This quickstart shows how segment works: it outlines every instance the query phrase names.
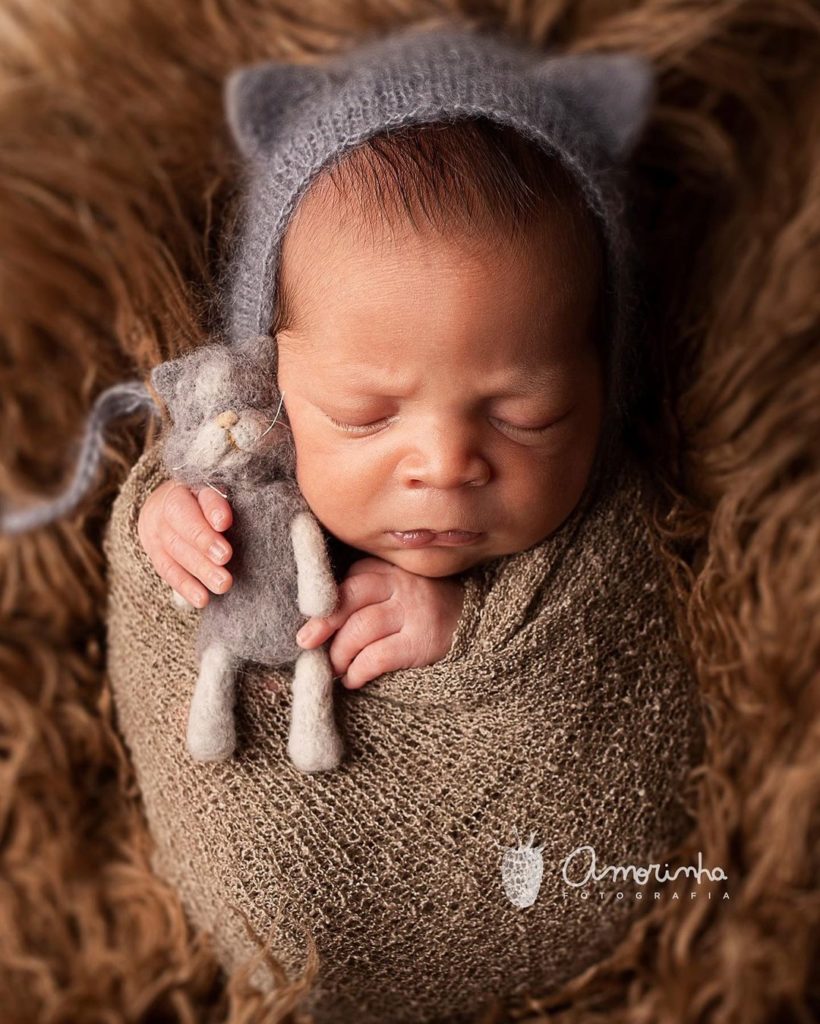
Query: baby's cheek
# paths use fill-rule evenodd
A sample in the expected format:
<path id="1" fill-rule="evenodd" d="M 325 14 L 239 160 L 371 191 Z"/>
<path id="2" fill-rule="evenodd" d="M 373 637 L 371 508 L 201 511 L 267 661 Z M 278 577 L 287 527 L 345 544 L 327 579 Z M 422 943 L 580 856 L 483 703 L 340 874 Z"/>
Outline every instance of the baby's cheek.
<path id="1" fill-rule="evenodd" d="M 349 529 L 352 520 L 358 521 L 361 516 L 361 502 L 355 498 L 357 488 L 351 485 L 351 475 L 346 466 L 343 452 L 329 450 L 327 444 L 319 445 L 306 442 L 300 446 L 297 440 L 296 480 L 311 510 L 326 529 L 337 536 L 342 536 L 346 523 Z"/>
<path id="2" fill-rule="evenodd" d="M 291 426 L 296 457 L 295 468 L 295 475 L 297 483 L 306 497 L 313 488 L 313 480 L 321 475 L 321 460 L 318 456 L 316 441 L 308 427 L 297 419 L 291 418 Z"/>

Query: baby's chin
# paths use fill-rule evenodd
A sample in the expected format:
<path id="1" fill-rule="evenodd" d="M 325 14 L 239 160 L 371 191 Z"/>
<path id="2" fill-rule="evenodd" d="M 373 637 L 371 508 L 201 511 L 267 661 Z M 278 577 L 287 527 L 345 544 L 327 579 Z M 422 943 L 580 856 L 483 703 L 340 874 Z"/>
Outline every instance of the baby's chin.
<path id="1" fill-rule="evenodd" d="M 421 548 L 383 548 L 371 553 L 396 566 L 421 576 L 436 578 L 454 575 L 487 561 L 495 555 L 483 551 L 481 543 L 460 548 L 429 545 Z"/>

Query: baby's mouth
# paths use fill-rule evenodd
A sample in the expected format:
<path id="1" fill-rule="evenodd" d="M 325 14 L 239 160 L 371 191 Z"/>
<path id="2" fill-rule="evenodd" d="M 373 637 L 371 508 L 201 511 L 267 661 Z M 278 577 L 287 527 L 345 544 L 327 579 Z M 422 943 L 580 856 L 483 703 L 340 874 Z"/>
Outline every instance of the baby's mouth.
<path id="1" fill-rule="evenodd" d="M 485 534 L 476 532 L 457 530 L 435 531 L 427 529 L 417 529 L 406 531 L 389 531 L 389 535 L 395 538 L 402 546 L 413 548 L 427 546 L 462 546 L 473 543 Z"/>

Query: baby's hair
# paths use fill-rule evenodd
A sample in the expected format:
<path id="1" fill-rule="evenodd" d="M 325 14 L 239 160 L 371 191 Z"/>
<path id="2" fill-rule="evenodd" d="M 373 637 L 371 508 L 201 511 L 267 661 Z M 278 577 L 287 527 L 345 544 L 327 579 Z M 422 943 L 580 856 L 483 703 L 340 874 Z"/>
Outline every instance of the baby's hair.
<path id="1" fill-rule="evenodd" d="M 603 284 L 605 264 L 601 230 L 564 165 L 515 129 L 484 117 L 471 117 L 452 122 L 436 122 L 379 133 L 354 148 L 316 176 L 308 191 L 321 198 L 333 190 L 371 231 L 410 224 L 418 231 L 420 214 L 426 224 L 442 234 L 457 234 L 465 244 L 483 245 L 500 234 L 513 246 L 521 244 L 561 210 L 574 248 L 579 252 L 583 271 Z M 296 313 L 281 259 L 277 271 L 275 316 L 270 334 L 295 328 Z M 593 315 L 594 341 L 607 366 L 605 311 L 602 284 Z"/>

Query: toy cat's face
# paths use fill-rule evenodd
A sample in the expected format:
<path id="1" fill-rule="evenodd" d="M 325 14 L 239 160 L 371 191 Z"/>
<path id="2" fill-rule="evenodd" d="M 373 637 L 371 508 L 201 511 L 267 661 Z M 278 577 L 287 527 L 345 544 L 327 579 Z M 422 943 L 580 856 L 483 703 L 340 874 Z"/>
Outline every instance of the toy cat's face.
<path id="1" fill-rule="evenodd" d="M 258 338 L 241 347 L 217 344 L 203 346 L 177 359 L 160 364 L 152 371 L 151 382 L 167 406 L 174 424 L 165 439 L 164 462 L 173 477 L 191 486 L 294 475 L 295 455 L 290 431 L 282 421 L 281 394 L 276 386 L 273 341 L 268 338 Z"/>

